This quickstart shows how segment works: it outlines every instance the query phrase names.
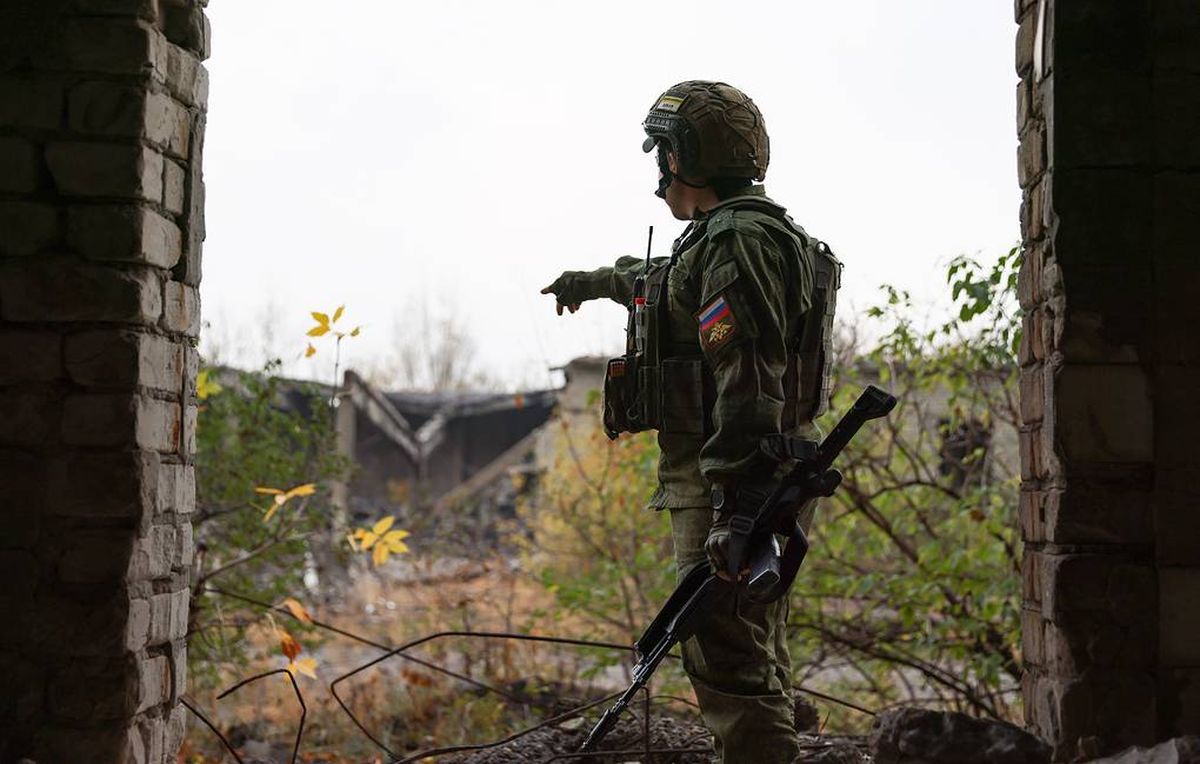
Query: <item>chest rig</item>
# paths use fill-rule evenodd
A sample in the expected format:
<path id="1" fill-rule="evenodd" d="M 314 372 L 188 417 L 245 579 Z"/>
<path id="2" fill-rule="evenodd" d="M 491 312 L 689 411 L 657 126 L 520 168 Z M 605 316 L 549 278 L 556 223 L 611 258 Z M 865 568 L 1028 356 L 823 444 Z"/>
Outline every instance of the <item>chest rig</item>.
<path id="1" fill-rule="evenodd" d="M 786 432 L 812 420 L 825 411 L 829 400 L 832 333 L 841 265 L 826 244 L 811 237 L 778 206 L 755 196 L 727 200 L 702 221 L 693 222 L 674 243 L 669 261 L 652 264 L 634 281 L 633 302 L 628 308 L 626 353 L 608 361 L 604 387 L 603 424 L 608 437 L 614 439 L 621 433 L 653 429 L 668 433 L 710 434 L 709 418 L 716 388 L 711 368 L 697 346 L 694 352 L 680 353 L 681 339 L 670 337 L 668 277 L 679 256 L 707 236 L 707 223 L 719 209 L 752 210 L 770 215 L 813 253 L 814 280 L 811 304 L 796 326 L 788 328 L 789 357 L 782 382 L 785 400 L 780 430 Z M 780 241 L 780 246 L 795 248 L 794 242 Z M 777 240 L 791 237 L 779 230 Z"/>

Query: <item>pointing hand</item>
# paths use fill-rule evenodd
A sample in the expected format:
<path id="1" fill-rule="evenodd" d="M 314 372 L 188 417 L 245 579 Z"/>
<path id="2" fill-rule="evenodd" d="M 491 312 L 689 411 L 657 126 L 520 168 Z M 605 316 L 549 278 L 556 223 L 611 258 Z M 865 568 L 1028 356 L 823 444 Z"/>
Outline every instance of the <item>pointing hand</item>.
<path id="1" fill-rule="evenodd" d="M 541 290 L 541 294 L 553 294 L 556 299 L 556 311 L 558 315 L 562 315 L 564 307 L 571 313 L 575 313 L 581 306 L 582 302 L 594 297 L 588 293 L 588 286 L 583 278 L 587 273 L 578 271 L 566 271 L 551 284 Z"/>

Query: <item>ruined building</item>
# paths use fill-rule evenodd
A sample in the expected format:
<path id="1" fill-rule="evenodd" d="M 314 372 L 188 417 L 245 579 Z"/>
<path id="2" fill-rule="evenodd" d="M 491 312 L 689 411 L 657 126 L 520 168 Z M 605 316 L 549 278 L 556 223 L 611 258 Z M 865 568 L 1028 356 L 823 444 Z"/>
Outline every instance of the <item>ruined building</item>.
<path id="1" fill-rule="evenodd" d="M 43 762 L 167 762 L 182 736 L 188 565 L 192 554 L 194 391 L 204 193 L 201 169 L 209 30 L 200 0 L 8 0 L 0 5 L 0 498 L 0 668 L 0 761 L 29 756 Z M 1026 257 L 1020 292 L 1028 315 L 1021 354 L 1023 415 L 1021 526 L 1027 544 L 1023 624 L 1027 721 L 1064 759 L 1200 730 L 1200 456 L 1193 439 L 1200 426 L 1200 251 L 1200 229 L 1191 222 L 1200 204 L 1200 13 L 1194 0 L 1017 0 L 1018 166 Z"/>
<path id="2" fill-rule="evenodd" d="M 509 393 L 429 392 L 387 392 L 378 389 L 353 372 L 346 372 L 338 421 L 339 450 L 355 465 L 354 477 L 343 490 L 342 502 L 355 512 L 371 514 L 388 505 L 442 507 L 463 503 L 498 480 L 507 477 L 507 471 L 533 452 L 539 430 L 549 419 L 559 397 L 556 389 Z"/>

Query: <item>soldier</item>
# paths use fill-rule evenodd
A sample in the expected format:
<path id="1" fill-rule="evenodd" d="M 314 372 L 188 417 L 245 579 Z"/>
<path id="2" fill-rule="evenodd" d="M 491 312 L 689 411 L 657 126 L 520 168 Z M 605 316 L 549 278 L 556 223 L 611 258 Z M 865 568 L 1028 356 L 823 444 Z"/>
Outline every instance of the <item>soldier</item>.
<path id="1" fill-rule="evenodd" d="M 679 576 L 701 563 L 725 570 L 731 516 L 746 511 L 769 490 L 781 467 L 759 448 L 764 436 L 775 433 L 813 436 L 813 420 L 827 404 L 829 339 L 840 266 L 825 246 L 805 233 L 759 186 L 767 169 L 770 147 L 760 111 L 744 93 L 724 83 L 688 80 L 662 93 L 642 124 L 647 134 L 643 151 L 656 151 L 660 174 L 657 192 L 677 219 L 691 221 L 667 257 L 644 261 L 631 256 L 591 272 L 567 271 L 541 292 L 555 295 L 558 313 L 575 311 L 588 299 L 609 298 L 630 308 L 630 337 L 627 355 L 610 361 L 605 386 L 605 427 L 610 434 L 656 428 L 660 447 L 659 485 L 649 505 L 669 510 Z M 787 598 L 765 605 L 750 602 L 731 585 L 683 649 L 684 664 L 723 762 L 790 763 L 799 753 L 790 694 L 791 673 L 786 641 Z M 812 518 L 811 506 L 800 520 L 807 531 Z"/>

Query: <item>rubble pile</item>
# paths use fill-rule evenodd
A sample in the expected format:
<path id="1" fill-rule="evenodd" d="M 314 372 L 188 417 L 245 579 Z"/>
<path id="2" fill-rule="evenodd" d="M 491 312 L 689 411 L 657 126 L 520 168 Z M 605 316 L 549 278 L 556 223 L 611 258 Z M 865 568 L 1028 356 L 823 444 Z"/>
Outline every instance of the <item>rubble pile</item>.
<path id="1" fill-rule="evenodd" d="M 624 752 L 619 756 L 597 757 L 594 761 L 638 762 L 644 764 L 709 764 L 714 756 L 711 735 L 696 721 L 665 715 L 652 716 L 650 726 L 650 755 L 646 753 L 644 721 L 639 717 L 628 713 L 603 741 L 602 750 Z M 459 755 L 448 759 L 456 764 L 531 764 L 578 751 L 595 719 L 574 718 L 533 732 L 503 746 Z M 870 764 L 868 752 L 865 738 L 801 734 L 801 761 L 805 764 Z M 797 720 L 816 721 L 815 708 L 797 695 Z M 564 761 L 589 761 L 585 759 L 565 758 Z M 806 725 L 811 732 L 816 727 Z"/>
<path id="2" fill-rule="evenodd" d="M 1050 764 L 1051 748 L 1044 742 L 1013 724 L 975 718 L 962 713 L 942 712 L 907 707 L 888 711 L 877 717 L 870 736 L 871 750 L 875 764 Z"/>
<path id="3" fill-rule="evenodd" d="M 1135 747 L 1127 749 L 1113 756 L 1094 760 L 1088 764 L 1200 764 L 1200 736 L 1187 736 L 1167 741 L 1149 748 Z"/>

